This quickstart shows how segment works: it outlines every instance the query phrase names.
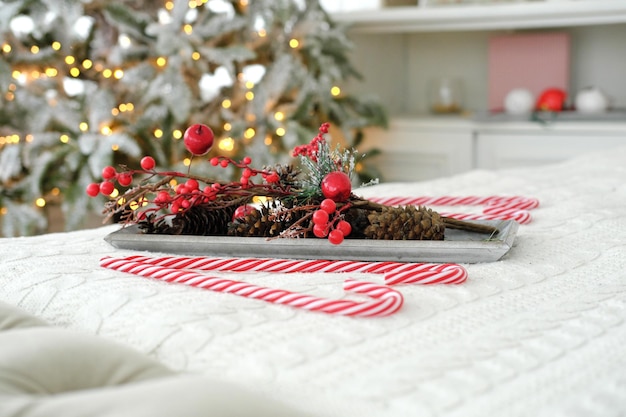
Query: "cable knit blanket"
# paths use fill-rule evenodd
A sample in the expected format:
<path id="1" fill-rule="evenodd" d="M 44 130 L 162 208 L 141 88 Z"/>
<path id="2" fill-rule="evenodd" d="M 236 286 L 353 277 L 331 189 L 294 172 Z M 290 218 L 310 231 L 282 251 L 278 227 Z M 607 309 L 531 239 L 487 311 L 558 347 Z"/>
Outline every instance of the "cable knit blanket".
<path id="1" fill-rule="evenodd" d="M 626 414 L 626 148 L 589 155 L 557 165 L 501 171 L 477 171 L 433 181 L 383 184 L 361 190 L 362 196 L 517 195 L 538 198 L 542 206 L 532 211 L 533 222 L 519 227 L 514 246 L 500 262 L 465 265 L 470 278 L 462 285 L 402 286 L 405 302 L 400 312 L 386 318 L 348 318 L 315 313 L 225 294 L 143 278 L 98 267 L 100 257 L 131 255 L 139 252 L 115 249 L 102 239 L 119 226 L 33 237 L 0 239 L 0 300 L 22 308 L 54 324 L 124 343 L 175 369 L 214 376 L 249 387 L 320 417 L 487 416 L 614 416 Z M 239 273 L 235 279 L 332 298 L 343 298 L 343 274 L 300 274 Z"/>

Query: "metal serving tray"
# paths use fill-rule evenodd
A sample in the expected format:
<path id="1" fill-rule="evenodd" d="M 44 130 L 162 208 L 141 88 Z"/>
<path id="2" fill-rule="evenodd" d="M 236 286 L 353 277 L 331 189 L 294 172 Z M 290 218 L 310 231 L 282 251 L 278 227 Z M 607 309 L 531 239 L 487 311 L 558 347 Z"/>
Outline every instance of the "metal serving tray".
<path id="1" fill-rule="evenodd" d="M 506 221 L 477 221 L 477 223 L 489 224 L 498 227 L 500 231 L 497 237 L 451 229 L 446 229 L 444 241 L 346 239 L 339 245 L 330 244 L 326 239 L 306 238 L 283 238 L 269 239 L 258 237 L 240 237 L 142 234 L 136 225 L 125 227 L 106 236 L 105 240 L 116 248 L 194 256 L 311 259 L 365 261 L 427 262 L 438 263 L 470 263 L 491 262 L 499 260 L 512 248 L 519 224 L 512 220 Z"/>

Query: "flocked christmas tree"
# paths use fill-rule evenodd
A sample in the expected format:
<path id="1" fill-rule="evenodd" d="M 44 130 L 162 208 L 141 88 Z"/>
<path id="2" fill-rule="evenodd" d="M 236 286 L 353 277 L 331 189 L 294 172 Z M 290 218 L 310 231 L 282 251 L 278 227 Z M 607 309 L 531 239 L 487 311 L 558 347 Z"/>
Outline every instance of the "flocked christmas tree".
<path id="1" fill-rule="evenodd" d="M 341 130 L 334 137 L 342 137 L 347 147 L 357 146 L 364 127 L 385 124 L 385 114 L 374 98 L 361 96 L 356 97 L 341 91 L 342 82 L 359 74 L 347 59 L 351 45 L 344 28 L 335 24 L 315 0 L 143 0 L 0 0 L 0 222 L 4 236 L 37 233 L 47 228 L 46 207 L 58 203 L 64 210 L 67 230 L 77 228 L 88 213 L 101 211 L 101 203 L 86 196 L 85 187 L 99 177 L 104 166 L 136 163 L 145 153 L 154 156 L 160 166 L 181 170 L 192 164 L 199 175 L 206 164 L 190 158 L 180 139 L 186 127 L 199 121 L 212 127 L 218 140 L 212 152 L 236 158 L 249 154 L 259 164 L 281 163 L 290 158 L 289 151 L 296 145 L 308 142 L 322 122 L 330 122 Z M 239 173 L 222 170 L 225 176 Z"/>

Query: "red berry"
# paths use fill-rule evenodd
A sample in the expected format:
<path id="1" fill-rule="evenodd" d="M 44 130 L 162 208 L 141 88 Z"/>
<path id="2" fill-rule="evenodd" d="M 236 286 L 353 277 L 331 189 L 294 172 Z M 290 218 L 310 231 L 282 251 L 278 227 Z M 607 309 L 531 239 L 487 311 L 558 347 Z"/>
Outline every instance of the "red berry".
<path id="1" fill-rule="evenodd" d="M 265 178 L 268 183 L 276 183 L 279 181 L 279 177 L 277 173 L 274 172 L 266 176 Z"/>
<path id="2" fill-rule="evenodd" d="M 350 223 L 344 220 L 342 220 L 337 223 L 336 228 L 338 230 L 345 236 L 349 236 L 352 230 L 352 227 Z"/>
<path id="3" fill-rule="evenodd" d="M 229 160 L 225 159 L 222 159 L 220 162 L 220 166 L 224 168 L 226 168 L 229 164 L 230 163 Z"/>
<path id="4" fill-rule="evenodd" d="M 189 190 L 185 184 L 179 184 L 176 188 L 176 190 L 175 190 L 177 194 L 185 194 L 189 193 Z"/>
<path id="5" fill-rule="evenodd" d="M 322 201 L 320 205 L 320 209 L 325 211 L 329 214 L 333 214 L 336 210 L 336 205 L 335 201 L 332 200 L 327 198 Z"/>
<path id="6" fill-rule="evenodd" d="M 142 168 L 143 169 L 147 171 L 152 170 L 156 165 L 156 161 L 150 156 L 146 156 L 141 159 L 140 164 Z"/>
<path id="7" fill-rule="evenodd" d="M 133 179 L 132 174 L 127 172 L 122 172 L 124 173 L 120 173 L 117 177 L 117 180 L 120 185 L 125 187 L 130 185 L 131 184 Z"/>
<path id="8" fill-rule="evenodd" d="M 218 165 L 220 161 L 218 157 L 214 157 L 210 159 L 210 163 L 212 166 L 216 166 Z"/>
<path id="9" fill-rule="evenodd" d="M 331 231 L 328 235 L 328 239 L 331 244 L 333 244 L 337 245 L 343 242 L 344 238 L 343 234 L 340 230 L 336 229 Z"/>
<path id="10" fill-rule="evenodd" d="M 102 177 L 104 180 L 108 180 L 112 179 L 116 177 L 117 173 L 114 167 L 110 166 L 107 166 L 103 168 L 102 173 Z"/>
<path id="11" fill-rule="evenodd" d="M 214 140 L 214 134 L 210 127 L 203 124 L 193 124 L 185 130 L 183 137 L 184 144 L 188 151 L 197 156 L 206 154 L 212 147 Z"/>
<path id="12" fill-rule="evenodd" d="M 242 161 L 244 163 L 242 164 L 249 165 L 252 161 L 252 160 L 249 156 L 245 156 L 247 157 L 244 157 Z"/>
<path id="13" fill-rule="evenodd" d="M 242 205 L 237 207 L 232 217 L 233 222 L 235 219 L 242 218 L 251 213 L 257 210 L 256 209 L 255 207 L 250 205 Z"/>
<path id="14" fill-rule="evenodd" d="M 108 196 L 112 194 L 115 188 L 113 183 L 108 181 L 105 181 L 100 184 L 99 188 L 101 193 Z"/>
<path id="15" fill-rule="evenodd" d="M 340 171 L 335 171 L 326 175 L 323 179 L 321 185 L 322 194 L 327 198 L 331 199 L 336 202 L 346 201 L 350 196 L 352 188 L 350 179 L 348 175 Z"/>
<path id="16" fill-rule="evenodd" d="M 188 179 L 185 184 L 185 185 L 189 191 L 199 190 L 199 184 L 197 180 L 193 179 Z"/>
<path id="17" fill-rule="evenodd" d="M 170 200 L 170 194 L 166 191 L 159 191 L 156 196 L 154 200 L 155 204 L 168 204 Z"/>
<path id="18" fill-rule="evenodd" d="M 328 232 L 326 225 L 315 224 L 313 228 L 313 232 L 315 236 L 319 238 L 323 238 L 327 236 Z"/>
<path id="19" fill-rule="evenodd" d="M 100 192 L 100 184 L 96 183 L 90 183 L 86 188 L 86 194 L 92 197 L 96 197 Z"/>
<path id="20" fill-rule="evenodd" d="M 328 223 L 329 217 L 329 213 L 325 211 L 320 209 L 321 210 L 316 210 L 313 214 L 312 218 L 313 222 L 315 225 L 319 225 L 326 226 Z"/>

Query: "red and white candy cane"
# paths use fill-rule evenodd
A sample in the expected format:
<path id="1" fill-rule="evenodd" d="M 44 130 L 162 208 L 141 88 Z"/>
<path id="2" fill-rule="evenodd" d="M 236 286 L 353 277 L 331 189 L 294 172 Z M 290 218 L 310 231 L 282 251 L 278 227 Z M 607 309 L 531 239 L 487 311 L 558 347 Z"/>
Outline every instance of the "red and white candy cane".
<path id="1" fill-rule="evenodd" d="M 501 206 L 500 207 L 516 208 L 522 210 L 526 210 L 535 208 L 539 206 L 539 202 L 537 199 L 520 196 L 442 196 L 438 197 L 422 196 L 416 197 L 374 197 L 370 199 L 381 204 L 390 205 L 422 205 L 445 206 L 474 205 Z"/>
<path id="2" fill-rule="evenodd" d="M 384 274 L 385 284 L 389 285 L 413 283 L 418 284 L 460 284 L 467 279 L 467 271 L 462 266 L 454 264 L 411 263 L 389 262 L 372 262 L 339 260 L 335 261 L 327 260 L 307 260 L 252 258 L 220 258 L 168 256 L 164 257 L 131 256 L 124 259 L 175 269 L 191 269 L 207 271 L 254 272 L 303 273 L 319 272 L 324 273 L 339 273 L 344 272 Z"/>
<path id="3" fill-rule="evenodd" d="M 460 213 L 455 213 L 439 212 L 441 216 L 458 219 L 459 220 L 514 220 L 521 224 L 527 224 L 531 222 L 532 218 L 529 211 L 525 210 L 513 210 L 508 209 L 495 213 L 480 214 Z"/>
<path id="4" fill-rule="evenodd" d="M 153 278 L 169 282 L 180 283 L 191 286 L 219 292 L 230 293 L 244 297 L 261 300 L 272 303 L 291 306 L 307 310 L 339 315 L 359 317 L 389 316 L 399 310 L 403 303 L 403 297 L 401 293 L 387 286 L 348 279 L 344 280 L 344 290 L 369 296 L 373 301 L 332 300 L 280 289 L 269 288 L 234 280 L 208 276 L 188 270 L 165 267 L 144 262 L 139 262 L 123 258 L 106 257 L 101 259 L 100 263 L 102 267 L 134 274 L 140 276 Z"/>

